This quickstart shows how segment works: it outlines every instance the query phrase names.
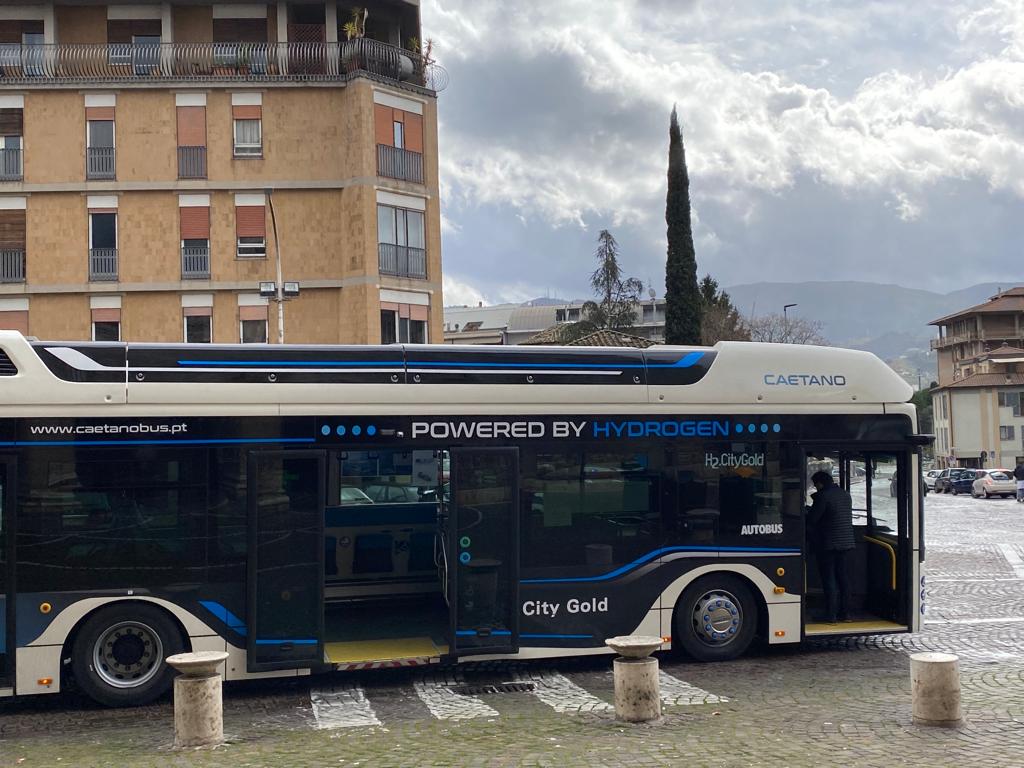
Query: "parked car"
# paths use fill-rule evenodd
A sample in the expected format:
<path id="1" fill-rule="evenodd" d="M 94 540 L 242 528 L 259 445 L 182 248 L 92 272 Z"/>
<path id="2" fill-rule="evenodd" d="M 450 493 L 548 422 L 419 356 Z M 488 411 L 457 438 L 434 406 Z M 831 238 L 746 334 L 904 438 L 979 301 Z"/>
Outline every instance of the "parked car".
<path id="1" fill-rule="evenodd" d="M 952 490 L 951 485 L 952 481 L 958 478 L 961 474 L 966 472 L 971 473 L 973 479 L 974 470 L 961 468 L 947 468 L 940 471 L 940 473 L 936 476 L 933 487 L 935 492 L 940 493 L 948 493 Z"/>
<path id="2" fill-rule="evenodd" d="M 395 504 L 400 503 L 416 503 L 420 501 L 420 491 L 419 487 L 394 484 L 375 484 L 364 487 L 363 492 L 375 503 Z"/>
<path id="3" fill-rule="evenodd" d="M 933 469 L 924 473 L 923 477 L 925 485 L 928 490 L 935 490 L 935 481 L 941 470 Z"/>
<path id="4" fill-rule="evenodd" d="M 361 489 L 353 486 L 342 486 L 340 489 L 340 505 L 350 505 L 374 504 L 373 500 L 368 497 Z"/>
<path id="5" fill-rule="evenodd" d="M 992 496 L 998 495 L 1008 498 L 1016 495 L 1016 482 L 1013 477 L 1012 470 L 1004 469 L 992 469 L 987 471 L 983 470 L 972 483 L 972 496 L 988 498 Z"/>
<path id="6" fill-rule="evenodd" d="M 977 478 L 981 477 L 985 474 L 985 470 L 965 469 L 960 471 L 959 475 L 952 476 L 948 484 L 950 492 L 955 495 L 963 493 L 969 493 L 973 494 L 973 484 Z"/>

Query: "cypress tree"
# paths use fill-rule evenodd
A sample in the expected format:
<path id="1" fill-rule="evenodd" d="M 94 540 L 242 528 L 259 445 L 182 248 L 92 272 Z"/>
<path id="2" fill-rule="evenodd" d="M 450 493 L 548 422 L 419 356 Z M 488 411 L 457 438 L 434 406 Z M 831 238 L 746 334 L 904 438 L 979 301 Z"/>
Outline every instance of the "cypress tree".
<path id="1" fill-rule="evenodd" d="M 671 114 L 667 197 L 666 206 L 667 238 L 668 242 L 666 272 L 666 316 L 665 339 L 667 344 L 696 345 L 701 344 L 702 301 L 698 289 L 696 260 L 692 233 L 688 175 L 682 138 L 675 106 Z"/>

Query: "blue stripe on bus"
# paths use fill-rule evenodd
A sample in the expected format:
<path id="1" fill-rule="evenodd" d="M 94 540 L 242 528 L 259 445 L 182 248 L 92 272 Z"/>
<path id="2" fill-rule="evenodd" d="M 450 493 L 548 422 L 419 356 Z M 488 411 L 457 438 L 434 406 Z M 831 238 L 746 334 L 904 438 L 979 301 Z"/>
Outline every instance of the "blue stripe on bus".
<path id="1" fill-rule="evenodd" d="M 404 367 L 405 361 L 244 361 L 192 360 L 177 360 L 178 364 L 184 366 L 250 367 L 299 366 L 357 367 L 378 366 L 391 366 Z"/>
<path id="2" fill-rule="evenodd" d="M 474 630 L 456 630 L 455 635 L 461 637 L 471 637 L 480 636 L 484 637 L 491 636 L 511 636 L 511 631 L 505 630 L 493 630 L 487 635 L 479 635 L 478 631 Z"/>
<path id="3" fill-rule="evenodd" d="M 390 366 L 466 368 L 509 368 L 582 369 L 633 369 L 640 368 L 675 369 L 692 367 L 704 357 L 705 353 L 700 350 L 689 353 L 674 363 L 656 364 L 571 363 L 456 361 L 409 360 L 405 361 L 233 361 L 211 360 L 177 360 L 178 365 L 186 366 L 227 367 L 321 366 L 330 367 L 351 367 Z"/>
<path id="4" fill-rule="evenodd" d="M 235 439 L 193 439 L 143 440 L 35 440 L 8 442 L 0 442 L 0 446 L 66 445 L 94 445 L 98 446 L 109 445 L 199 445 L 222 444 L 271 444 L 294 443 L 312 443 L 316 442 L 315 438 L 239 438 Z"/>
<path id="5" fill-rule="evenodd" d="M 242 636 L 246 636 L 247 629 L 243 621 L 227 608 L 218 602 L 206 600 L 200 600 L 200 604 L 228 626 Z"/>
<path id="6" fill-rule="evenodd" d="M 752 547 L 726 547 L 690 546 L 688 547 L 670 547 L 659 549 L 644 555 L 630 563 L 603 575 L 584 577 L 533 579 L 523 579 L 520 583 L 525 584 L 544 583 L 597 582 L 610 580 L 622 575 L 662 555 L 677 552 L 740 553 L 754 553 L 788 555 L 800 555 L 800 549 L 782 548 Z"/>
<path id="7" fill-rule="evenodd" d="M 542 633 L 521 633 L 519 638 L 532 639 L 556 639 L 561 640 L 566 639 L 592 639 L 594 635 L 586 634 L 564 634 Z"/>
<path id="8" fill-rule="evenodd" d="M 314 639 L 293 639 L 289 638 L 283 639 L 261 639 L 257 638 L 255 642 L 256 645 L 283 645 L 287 644 L 298 645 L 314 645 L 318 643 L 318 640 Z"/>

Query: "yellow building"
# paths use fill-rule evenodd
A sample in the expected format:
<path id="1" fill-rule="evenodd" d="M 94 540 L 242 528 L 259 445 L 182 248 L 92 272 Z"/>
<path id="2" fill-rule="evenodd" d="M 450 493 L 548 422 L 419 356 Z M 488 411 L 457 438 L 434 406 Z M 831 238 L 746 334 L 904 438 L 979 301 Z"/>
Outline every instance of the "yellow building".
<path id="1" fill-rule="evenodd" d="M 419 9 L 417 0 L 371 0 L 357 17 L 365 36 L 349 39 L 344 30 L 354 9 L 340 2 L 89 2 L 26 2 L 0 4 L 0 326 L 41 338 L 187 342 L 278 341 L 278 299 L 298 282 L 299 295 L 284 302 L 285 340 L 290 343 L 358 343 L 442 341 L 442 314 L 436 94 L 442 72 L 419 52 Z"/>

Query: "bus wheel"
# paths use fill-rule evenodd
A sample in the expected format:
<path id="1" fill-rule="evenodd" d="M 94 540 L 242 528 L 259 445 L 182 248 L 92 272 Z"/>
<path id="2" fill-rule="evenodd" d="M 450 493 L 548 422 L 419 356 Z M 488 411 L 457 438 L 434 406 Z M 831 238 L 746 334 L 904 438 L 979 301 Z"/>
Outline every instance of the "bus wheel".
<path id="1" fill-rule="evenodd" d="M 154 606 L 140 603 L 116 604 L 96 611 L 81 628 L 74 644 L 72 655 L 72 668 L 77 685 L 92 699 L 107 706 L 137 706 L 151 702 L 165 693 L 172 683 L 174 672 L 164 662 L 167 657 L 185 650 L 185 644 L 177 627 L 164 611 Z"/>
<path id="2" fill-rule="evenodd" d="M 699 579 L 685 589 L 676 607 L 674 619 L 675 640 L 693 658 L 699 661 L 720 661 L 738 657 L 748 648 L 756 633 L 757 609 L 751 590 L 740 578 L 727 574 L 714 574 Z"/>

